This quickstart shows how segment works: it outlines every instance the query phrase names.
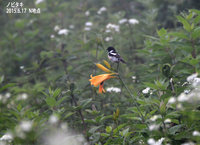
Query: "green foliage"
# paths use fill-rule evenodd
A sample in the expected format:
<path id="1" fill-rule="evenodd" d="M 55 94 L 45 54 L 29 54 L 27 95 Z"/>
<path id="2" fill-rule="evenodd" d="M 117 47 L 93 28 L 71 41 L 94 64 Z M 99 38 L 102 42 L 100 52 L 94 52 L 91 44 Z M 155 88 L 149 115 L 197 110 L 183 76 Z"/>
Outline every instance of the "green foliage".
<path id="1" fill-rule="evenodd" d="M 48 135 L 54 139 L 56 135 L 52 137 L 47 133 L 56 132 L 61 136 L 69 137 L 71 129 L 84 135 L 85 141 L 89 144 L 104 145 L 117 144 L 121 145 L 136 144 L 149 144 L 152 139 L 163 144 L 182 144 L 188 142 L 200 144 L 200 125 L 199 80 L 198 75 L 200 68 L 200 11 L 196 9 L 191 9 L 186 12 L 176 13 L 186 2 L 178 3 L 173 7 L 174 2 L 157 0 L 153 1 L 105 1 L 65 1 L 61 0 L 57 1 L 50 0 L 35 4 L 23 1 L 26 7 L 40 7 L 42 11 L 40 15 L 28 14 L 23 15 L 5 14 L 0 16 L 0 22 L 2 26 L 0 40 L 0 143 L 13 144 L 48 144 Z M 105 90 L 111 86 L 120 88 L 120 92 L 114 91 L 108 91 L 102 94 L 98 94 L 98 89 L 90 85 L 89 79 L 91 75 L 99 75 L 103 71 L 96 68 L 95 63 L 104 63 L 109 68 L 106 50 L 107 46 L 114 46 L 127 63 L 119 65 L 119 76 L 115 79 L 107 80 L 104 85 Z M 164 6 L 169 6 L 166 11 L 170 12 L 165 22 L 161 16 Z M 106 26 L 110 23 L 120 27 L 119 33 L 116 27 L 107 32 Z M 1 138 L 7 133 L 12 134 L 12 139 L 6 141 Z M 139 24 L 127 22 L 132 18 L 136 18 Z M 108 8 L 100 14 L 97 13 L 102 6 Z M 112 70 L 116 70 L 117 64 L 111 64 Z M 92 22 L 92 26 L 86 26 L 86 22 Z M 122 24 L 118 23 L 124 19 L 128 20 Z M 64 28 L 64 35 L 58 32 Z M 193 79 L 188 78 L 192 73 Z M 5 0 L 2 4 L 6 6 Z M 89 15 L 84 13 L 90 11 Z M 88 27 L 92 30 L 87 31 Z"/>

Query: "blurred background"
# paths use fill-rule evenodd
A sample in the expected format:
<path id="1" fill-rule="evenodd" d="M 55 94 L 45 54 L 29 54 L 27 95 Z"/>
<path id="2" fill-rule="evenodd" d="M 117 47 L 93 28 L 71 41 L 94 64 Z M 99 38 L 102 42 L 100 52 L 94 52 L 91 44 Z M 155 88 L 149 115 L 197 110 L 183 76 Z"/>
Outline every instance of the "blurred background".
<path id="1" fill-rule="evenodd" d="M 45 134 L 44 131 L 60 128 L 65 123 L 76 132 L 83 134 L 80 138 L 84 143 L 87 139 L 88 144 L 104 144 L 108 139 L 105 133 L 103 137 L 99 134 L 106 130 L 108 135 L 110 128 L 105 127 L 111 125 L 113 129 L 120 124 L 131 124 L 130 115 L 122 117 L 120 122 L 113 121 L 113 113 L 118 107 L 121 114 L 127 114 L 131 109 L 133 100 L 130 98 L 122 84 L 116 78 L 105 83 L 104 88 L 109 91 L 104 94 L 98 94 L 98 88 L 91 87 L 89 80 L 91 74 L 96 75 L 104 73 L 95 67 L 95 63 L 103 63 L 103 59 L 108 61 L 106 48 L 113 45 L 128 64 L 121 64 L 119 69 L 122 77 L 135 96 L 140 96 L 143 90 L 150 85 L 143 82 L 152 82 L 163 77 L 161 69 L 163 64 L 176 65 L 178 59 L 173 59 L 172 54 L 178 55 L 179 50 L 174 50 L 168 55 L 164 52 L 158 52 L 150 55 L 151 51 L 147 51 L 148 47 L 157 48 L 157 44 L 146 40 L 151 39 L 156 40 L 158 31 L 162 28 L 166 29 L 171 32 L 182 29 L 182 24 L 178 23 L 177 16 L 191 9 L 200 9 L 200 3 L 196 0 L 111 0 L 37 0 L 20 0 L 12 1 L 0 0 L 0 69 L 1 95 L 0 103 L 1 107 L 0 112 L 0 137 L 8 132 L 12 135 L 13 143 L 20 144 L 45 144 L 40 134 Z M 26 13 L 7 13 L 7 9 L 12 2 L 24 3 L 22 7 L 18 6 L 19 9 L 27 8 Z M 182 79 L 195 72 L 190 67 L 184 66 L 187 68 Z M 144 134 L 131 142 L 125 142 L 125 144 L 131 144 L 145 137 L 148 133 L 143 132 Z M 40 10 L 40 13 L 30 13 L 28 8 L 35 8 Z M 23 127 L 25 120 L 25 131 L 19 129 L 20 123 Z M 31 131 L 26 131 L 27 124 L 31 127 Z M 118 143 L 113 141 L 106 144 L 117 144 Z M 124 140 L 122 139 L 118 144 L 122 144 Z M 50 125 L 44 126 L 47 121 Z M 66 133 L 61 132 L 59 137 Z M 176 69 L 183 67 L 183 64 Z M 145 98 L 150 96 L 142 95 Z M 116 87 L 120 90 L 116 92 Z M 179 89 L 180 92 L 185 89 Z M 26 132 L 25 135 L 20 132 Z M 98 129 L 99 132 L 95 134 Z"/>

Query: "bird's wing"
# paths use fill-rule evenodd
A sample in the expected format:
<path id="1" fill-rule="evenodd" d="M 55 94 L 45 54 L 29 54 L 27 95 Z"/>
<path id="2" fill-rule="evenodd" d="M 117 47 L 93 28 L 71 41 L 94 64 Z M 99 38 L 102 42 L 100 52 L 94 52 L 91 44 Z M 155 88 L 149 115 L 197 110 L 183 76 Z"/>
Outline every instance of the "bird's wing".
<path id="1" fill-rule="evenodd" d="M 121 58 L 121 57 L 118 53 L 112 52 L 110 52 L 110 56 L 115 56 L 117 58 Z"/>

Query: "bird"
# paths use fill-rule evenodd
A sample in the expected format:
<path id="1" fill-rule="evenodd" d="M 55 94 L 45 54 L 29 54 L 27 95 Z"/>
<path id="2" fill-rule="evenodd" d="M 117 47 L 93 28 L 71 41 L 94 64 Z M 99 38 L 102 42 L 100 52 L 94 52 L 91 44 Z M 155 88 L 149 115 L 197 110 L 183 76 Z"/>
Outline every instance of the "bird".
<path id="1" fill-rule="evenodd" d="M 120 63 L 118 62 L 126 63 L 116 51 L 114 47 L 108 47 L 107 49 L 108 53 L 108 57 L 111 62 Z"/>

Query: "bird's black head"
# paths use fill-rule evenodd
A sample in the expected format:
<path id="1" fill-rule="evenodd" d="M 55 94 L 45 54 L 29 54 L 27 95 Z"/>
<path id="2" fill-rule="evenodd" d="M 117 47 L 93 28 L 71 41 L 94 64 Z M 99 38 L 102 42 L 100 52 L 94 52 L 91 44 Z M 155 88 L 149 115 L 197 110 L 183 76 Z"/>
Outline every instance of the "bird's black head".
<path id="1" fill-rule="evenodd" d="M 115 51 L 116 53 L 116 51 L 114 47 L 108 47 L 107 50 L 109 53 L 112 49 L 114 53 Z"/>

